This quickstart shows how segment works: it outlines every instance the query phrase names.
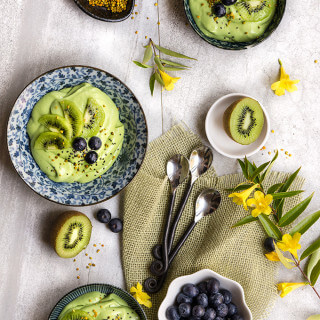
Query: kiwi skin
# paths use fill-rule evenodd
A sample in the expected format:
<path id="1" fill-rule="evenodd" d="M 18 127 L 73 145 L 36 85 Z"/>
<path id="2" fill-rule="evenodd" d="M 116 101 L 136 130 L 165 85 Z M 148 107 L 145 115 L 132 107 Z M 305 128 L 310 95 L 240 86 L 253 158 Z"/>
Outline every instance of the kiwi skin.
<path id="1" fill-rule="evenodd" d="M 67 211 L 61 214 L 60 214 L 55 223 L 52 229 L 51 234 L 51 242 L 55 250 L 59 257 L 61 257 L 59 253 L 57 252 L 56 247 L 56 241 L 59 233 L 61 229 L 68 220 L 70 219 L 78 216 L 85 217 L 87 218 L 90 224 L 90 225 L 92 229 L 92 225 L 90 219 L 84 214 L 80 212 L 76 211 Z M 91 232 L 89 237 L 90 238 L 91 236 Z M 83 250 L 85 248 L 84 246 Z"/>
<path id="2" fill-rule="evenodd" d="M 230 127 L 230 118 L 232 113 L 234 109 L 240 101 L 241 101 L 245 98 L 241 99 L 240 99 L 232 103 L 225 111 L 223 117 L 223 122 L 224 128 L 229 137 L 233 140 L 234 140 L 231 134 Z"/>

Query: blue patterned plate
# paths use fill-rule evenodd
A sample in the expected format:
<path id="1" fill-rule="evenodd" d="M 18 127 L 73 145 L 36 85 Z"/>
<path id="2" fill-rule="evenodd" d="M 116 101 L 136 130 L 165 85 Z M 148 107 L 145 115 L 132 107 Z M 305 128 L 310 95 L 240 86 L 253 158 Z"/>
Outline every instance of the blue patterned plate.
<path id="1" fill-rule="evenodd" d="M 20 176 L 35 192 L 49 200 L 65 205 L 80 206 L 90 205 L 104 201 L 114 196 L 127 186 L 137 173 L 143 161 L 146 152 L 148 136 L 145 115 L 139 102 L 129 88 L 119 80 L 105 71 L 90 67 L 80 66 L 68 66 L 49 71 L 31 82 L 23 91 L 18 98 L 13 108 L 9 119 L 7 131 L 7 140 L 9 152 L 13 165 Z M 29 138 L 25 130 L 33 108 L 39 99 L 49 92 L 77 85 L 83 82 L 87 82 L 100 89 L 110 96 L 119 109 L 121 122 L 125 125 L 125 133 L 123 146 L 119 156 L 113 165 L 102 177 L 85 184 L 77 183 L 56 183 L 49 179 L 40 169 L 33 158 L 29 146 Z"/>
<path id="2" fill-rule="evenodd" d="M 111 285 L 103 284 L 90 284 L 88 285 L 82 286 L 70 292 L 63 297 L 56 305 L 51 312 L 48 320 L 57 320 L 60 314 L 64 307 L 75 299 L 82 295 L 90 292 L 97 291 L 107 294 L 111 294 L 111 293 L 115 294 L 128 303 L 129 306 L 137 313 L 141 320 L 148 320 L 142 308 L 136 300 L 127 292 L 119 288 L 115 287 Z"/>
<path id="3" fill-rule="evenodd" d="M 183 0 L 184 4 L 185 12 L 189 22 L 194 30 L 201 38 L 209 43 L 214 46 L 222 49 L 233 50 L 238 50 L 247 49 L 255 46 L 259 44 L 269 37 L 272 33 L 276 30 L 280 23 L 284 14 L 286 5 L 286 0 L 279 0 L 277 5 L 275 14 L 273 19 L 268 27 L 262 36 L 257 39 L 247 42 L 230 42 L 218 40 L 209 37 L 204 34 L 199 28 L 193 18 L 189 4 L 189 0 Z"/>

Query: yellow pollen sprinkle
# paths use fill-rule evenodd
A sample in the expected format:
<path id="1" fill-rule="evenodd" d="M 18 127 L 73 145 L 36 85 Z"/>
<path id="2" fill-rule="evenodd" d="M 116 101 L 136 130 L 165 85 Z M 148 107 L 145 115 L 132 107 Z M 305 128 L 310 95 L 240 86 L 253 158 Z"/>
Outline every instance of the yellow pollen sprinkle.
<path id="1" fill-rule="evenodd" d="M 268 154 L 271 155 L 271 152 L 269 150 Z"/>
<path id="2" fill-rule="evenodd" d="M 92 246 L 96 247 L 98 245 L 95 244 Z"/>
<path id="3" fill-rule="evenodd" d="M 264 146 L 261 148 L 264 150 L 267 148 Z"/>
<path id="4" fill-rule="evenodd" d="M 99 249 L 95 252 L 99 253 L 101 251 Z"/>
<path id="5" fill-rule="evenodd" d="M 318 63 L 318 60 L 314 60 L 314 63 Z"/>
<path id="6" fill-rule="evenodd" d="M 154 6 L 158 6 L 158 3 L 155 3 Z"/>
<path id="7" fill-rule="evenodd" d="M 80 276 L 77 276 L 77 279 L 80 279 Z"/>
<path id="8" fill-rule="evenodd" d="M 135 34 L 138 34 L 138 31 L 135 31 Z"/>
<path id="9" fill-rule="evenodd" d="M 76 259 L 74 259 L 73 262 L 76 262 Z"/>
<path id="10" fill-rule="evenodd" d="M 272 133 L 274 133 L 274 130 L 271 130 Z"/>

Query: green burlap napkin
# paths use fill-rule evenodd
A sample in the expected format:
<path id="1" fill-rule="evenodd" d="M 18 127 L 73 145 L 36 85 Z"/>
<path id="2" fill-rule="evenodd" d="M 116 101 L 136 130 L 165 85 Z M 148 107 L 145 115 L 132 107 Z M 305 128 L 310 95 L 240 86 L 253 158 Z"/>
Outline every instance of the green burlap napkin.
<path id="1" fill-rule="evenodd" d="M 165 284 L 162 290 L 157 294 L 152 295 L 153 308 L 145 309 L 149 320 L 156 320 L 158 308 L 166 294 L 168 286 L 172 280 L 180 276 L 190 274 L 202 269 L 207 268 L 238 282 L 243 286 L 247 303 L 253 315 L 253 320 L 265 318 L 277 296 L 276 285 L 277 263 L 270 262 L 265 258 L 262 244 L 266 236 L 260 225 L 256 222 L 237 228 L 230 227 L 247 214 L 240 206 L 234 205 L 225 189 L 234 187 L 243 181 L 243 175 L 237 174 L 217 177 L 213 168 L 197 181 L 184 212 L 177 231 L 177 236 L 180 237 L 187 226 L 193 220 L 195 200 L 200 191 L 206 188 L 215 188 L 221 193 L 222 197 L 221 205 L 215 214 L 201 220 L 173 262 Z M 180 126 L 175 126 L 161 137 L 150 143 L 145 160 L 139 172 L 132 183 L 127 188 L 124 198 L 124 218 L 123 249 L 122 254 L 125 278 L 128 290 L 138 282 L 142 283 L 146 278 L 150 277 L 149 267 L 153 259 L 151 251 L 155 244 L 161 243 L 163 229 L 166 215 L 168 211 L 170 187 L 165 171 L 167 160 L 177 152 L 188 157 L 193 149 L 203 144 L 198 136 Z M 288 174 L 272 172 L 269 176 L 265 185 L 283 182 Z M 296 178 L 292 189 L 301 189 L 303 182 L 303 178 Z M 180 200 L 187 185 L 187 181 L 179 190 L 176 204 Z M 299 198 L 291 198 L 286 204 L 289 208 L 298 203 Z"/>

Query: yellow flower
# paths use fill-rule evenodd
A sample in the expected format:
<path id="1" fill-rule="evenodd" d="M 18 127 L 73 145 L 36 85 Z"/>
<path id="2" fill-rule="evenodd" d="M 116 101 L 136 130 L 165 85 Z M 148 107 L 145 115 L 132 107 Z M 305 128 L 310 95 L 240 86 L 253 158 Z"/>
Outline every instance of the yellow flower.
<path id="1" fill-rule="evenodd" d="M 238 205 L 243 205 L 244 209 L 247 210 L 248 210 L 246 201 L 250 195 L 253 191 L 255 189 L 260 185 L 258 184 L 256 184 L 254 185 L 248 189 L 243 191 L 239 193 L 233 193 L 228 196 L 232 198 L 233 198 L 233 202 L 237 204 Z"/>
<path id="2" fill-rule="evenodd" d="M 301 81 L 299 80 L 291 80 L 288 74 L 287 75 L 282 64 L 281 60 L 279 58 L 280 67 L 281 65 L 281 70 L 280 81 L 278 81 L 274 83 L 271 85 L 271 89 L 274 90 L 276 95 L 281 96 L 285 94 L 285 90 L 287 90 L 289 92 L 293 92 L 297 90 L 298 90 L 295 84 L 299 83 Z"/>
<path id="3" fill-rule="evenodd" d="M 307 285 L 307 283 L 303 283 L 304 282 L 300 283 L 279 283 L 277 287 L 280 292 L 280 296 L 283 298 L 284 297 L 291 292 L 300 287 Z"/>
<path id="4" fill-rule="evenodd" d="M 137 300 L 139 304 L 144 305 L 149 308 L 153 307 L 152 306 L 152 302 L 148 299 L 150 299 L 150 296 L 146 293 L 142 291 L 142 285 L 138 282 L 136 287 L 131 287 L 130 292 L 133 293 L 133 297 Z"/>
<path id="5" fill-rule="evenodd" d="M 273 199 L 272 195 L 268 194 L 266 196 L 260 191 L 256 191 L 254 194 L 254 200 L 253 198 L 248 200 L 247 202 L 248 206 L 255 208 L 251 213 L 253 217 L 256 217 L 263 213 L 267 215 L 270 215 L 272 211 L 271 207 L 269 206 L 271 203 Z"/>
<path id="6" fill-rule="evenodd" d="M 179 77 L 175 77 L 177 78 L 172 77 L 166 73 L 160 70 L 159 70 L 162 79 L 164 83 L 164 88 L 168 91 L 169 91 L 173 90 L 174 86 L 174 84 L 181 78 Z"/>
<path id="7" fill-rule="evenodd" d="M 301 234 L 297 232 L 293 236 L 293 238 L 290 234 L 286 234 L 282 236 L 282 241 L 279 241 L 278 244 L 279 249 L 280 249 L 283 251 L 288 251 L 297 259 L 298 259 L 297 250 L 299 250 L 301 249 L 301 245 L 299 243 L 301 236 Z"/>

